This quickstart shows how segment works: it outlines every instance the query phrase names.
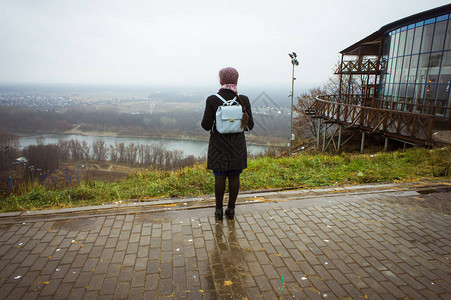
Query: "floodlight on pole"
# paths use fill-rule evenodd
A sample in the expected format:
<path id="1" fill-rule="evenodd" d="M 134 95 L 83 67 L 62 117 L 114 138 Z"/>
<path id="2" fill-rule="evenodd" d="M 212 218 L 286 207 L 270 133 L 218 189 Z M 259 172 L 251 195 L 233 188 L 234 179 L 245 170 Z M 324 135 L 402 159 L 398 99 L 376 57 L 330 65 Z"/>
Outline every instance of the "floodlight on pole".
<path id="1" fill-rule="evenodd" d="M 294 87 L 294 82 L 296 79 L 294 76 L 294 68 L 299 65 L 299 63 L 297 59 L 297 54 L 294 52 L 288 54 L 291 59 L 292 67 L 292 81 L 291 96 L 290 125 L 290 134 L 289 153 L 290 157 L 292 154 L 292 144 L 294 139 L 293 128 L 293 107 Z"/>

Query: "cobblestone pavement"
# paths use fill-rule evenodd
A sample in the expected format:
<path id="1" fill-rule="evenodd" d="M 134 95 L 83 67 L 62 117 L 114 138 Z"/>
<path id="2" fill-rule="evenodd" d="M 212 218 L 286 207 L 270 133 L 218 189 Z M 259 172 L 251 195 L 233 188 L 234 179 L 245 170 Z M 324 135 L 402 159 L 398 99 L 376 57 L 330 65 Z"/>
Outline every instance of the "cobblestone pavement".
<path id="1" fill-rule="evenodd" d="M 161 204 L 136 207 L 125 206 L 120 209 L 65 211 L 60 212 L 8 214 L 0 215 L 0 299 L 7 299 L 188 299 L 451 299 L 451 251 L 449 203 L 451 196 L 451 181 L 401 184 L 386 184 L 310 190 L 270 191 L 241 195 L 235 220 L 214 221 L 211 202 L 205 200 L 203 208 L 199 199 L 177 199 L 165 206 Z"/>

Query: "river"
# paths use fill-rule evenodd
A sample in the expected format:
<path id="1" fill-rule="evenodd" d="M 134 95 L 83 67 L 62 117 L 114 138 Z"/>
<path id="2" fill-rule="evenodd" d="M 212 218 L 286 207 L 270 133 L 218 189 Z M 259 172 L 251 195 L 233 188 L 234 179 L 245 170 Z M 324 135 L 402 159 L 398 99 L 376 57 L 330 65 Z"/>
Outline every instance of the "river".
<path id="1" fill-rule="evenodd" d="M 161 144 L 168 150 L 182 150 L 185 156 L 192 155 L 197 157 L 206 155 L 208 147 L 208 142 L 206 141 L 183 139 L 162 138 L 152 137 L 127 137 L 105 136 L 97 136 L 74 134 L 52 133 L 25 133 L 21 132 L 16 134 L 20 136 L 19 140 L 21 148 L 24 148 L 30 145 L 38 145 L 38 138 L 42 137 L 44 139 L 43 144 L 57 144 L 59 139 L 68 140 L 86 141 L 91 147 L 95 140 L 100 139 L 104 140 L 107 147 L 110 145 L 114 145 L 117 143 L 123 143 L 127 145 L 132 143 L 144 145 Z M 258 145 L 251 145 L 247 144 L 248 153 L 256 154 L 263 153 L 267 148 L 266 146 Z"/>

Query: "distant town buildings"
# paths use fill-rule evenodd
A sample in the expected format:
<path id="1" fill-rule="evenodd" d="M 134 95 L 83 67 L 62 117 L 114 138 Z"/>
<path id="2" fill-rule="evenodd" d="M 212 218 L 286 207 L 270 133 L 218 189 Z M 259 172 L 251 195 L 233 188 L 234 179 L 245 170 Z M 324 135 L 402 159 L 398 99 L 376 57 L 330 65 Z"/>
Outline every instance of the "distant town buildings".
<path id="1" fill-rule="evenodd" d="M 71 97 L 63 96 L 37 95 L 35 94 L 24 92 L 0 92 L 0 106 L 12 106 L 16 107 L 39 108 L 61 108 L 66 107 L 77 106 L 82 105 L 80 101 L 69 98 Z"/>
<path id="2" fill-rule="evenodd" d="M 52 95 L 38 94 L 31 92 L 0 92 L 0 106 L 19 107 L 41 109 L 57 109 L 81 106 L 102 105 L 116 105 L 129 102 L 150 102 L 151 98 L 141 99 L 132 98 L 130 99 L 120 99 L 116 98 L 96 100 L 84 101 L 77 100 L 65 95 L 57 95 L 59 96 Z M 150 103 L 150 114 L 154 106 L 154 104 Z"/>

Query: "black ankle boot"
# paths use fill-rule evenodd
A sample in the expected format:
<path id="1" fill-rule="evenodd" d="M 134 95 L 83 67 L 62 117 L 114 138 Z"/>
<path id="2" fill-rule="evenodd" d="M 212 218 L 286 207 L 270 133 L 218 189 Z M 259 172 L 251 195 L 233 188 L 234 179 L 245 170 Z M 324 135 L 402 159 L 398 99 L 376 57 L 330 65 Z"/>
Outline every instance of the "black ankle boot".
<path id="1" fill-rule="evenodd" d="M 215 217 L 219 220 L 223 220 L 223 210 L 221 209 L 215 209 Z"/>
<path id="2" fill-rule="evenodd" d="M 234 219 L 235 211 L 235 209 L 233 208 L 227 208 L 225 211 L 225 216 L 226 214 L 227 218 L 231 220 Z"/>

